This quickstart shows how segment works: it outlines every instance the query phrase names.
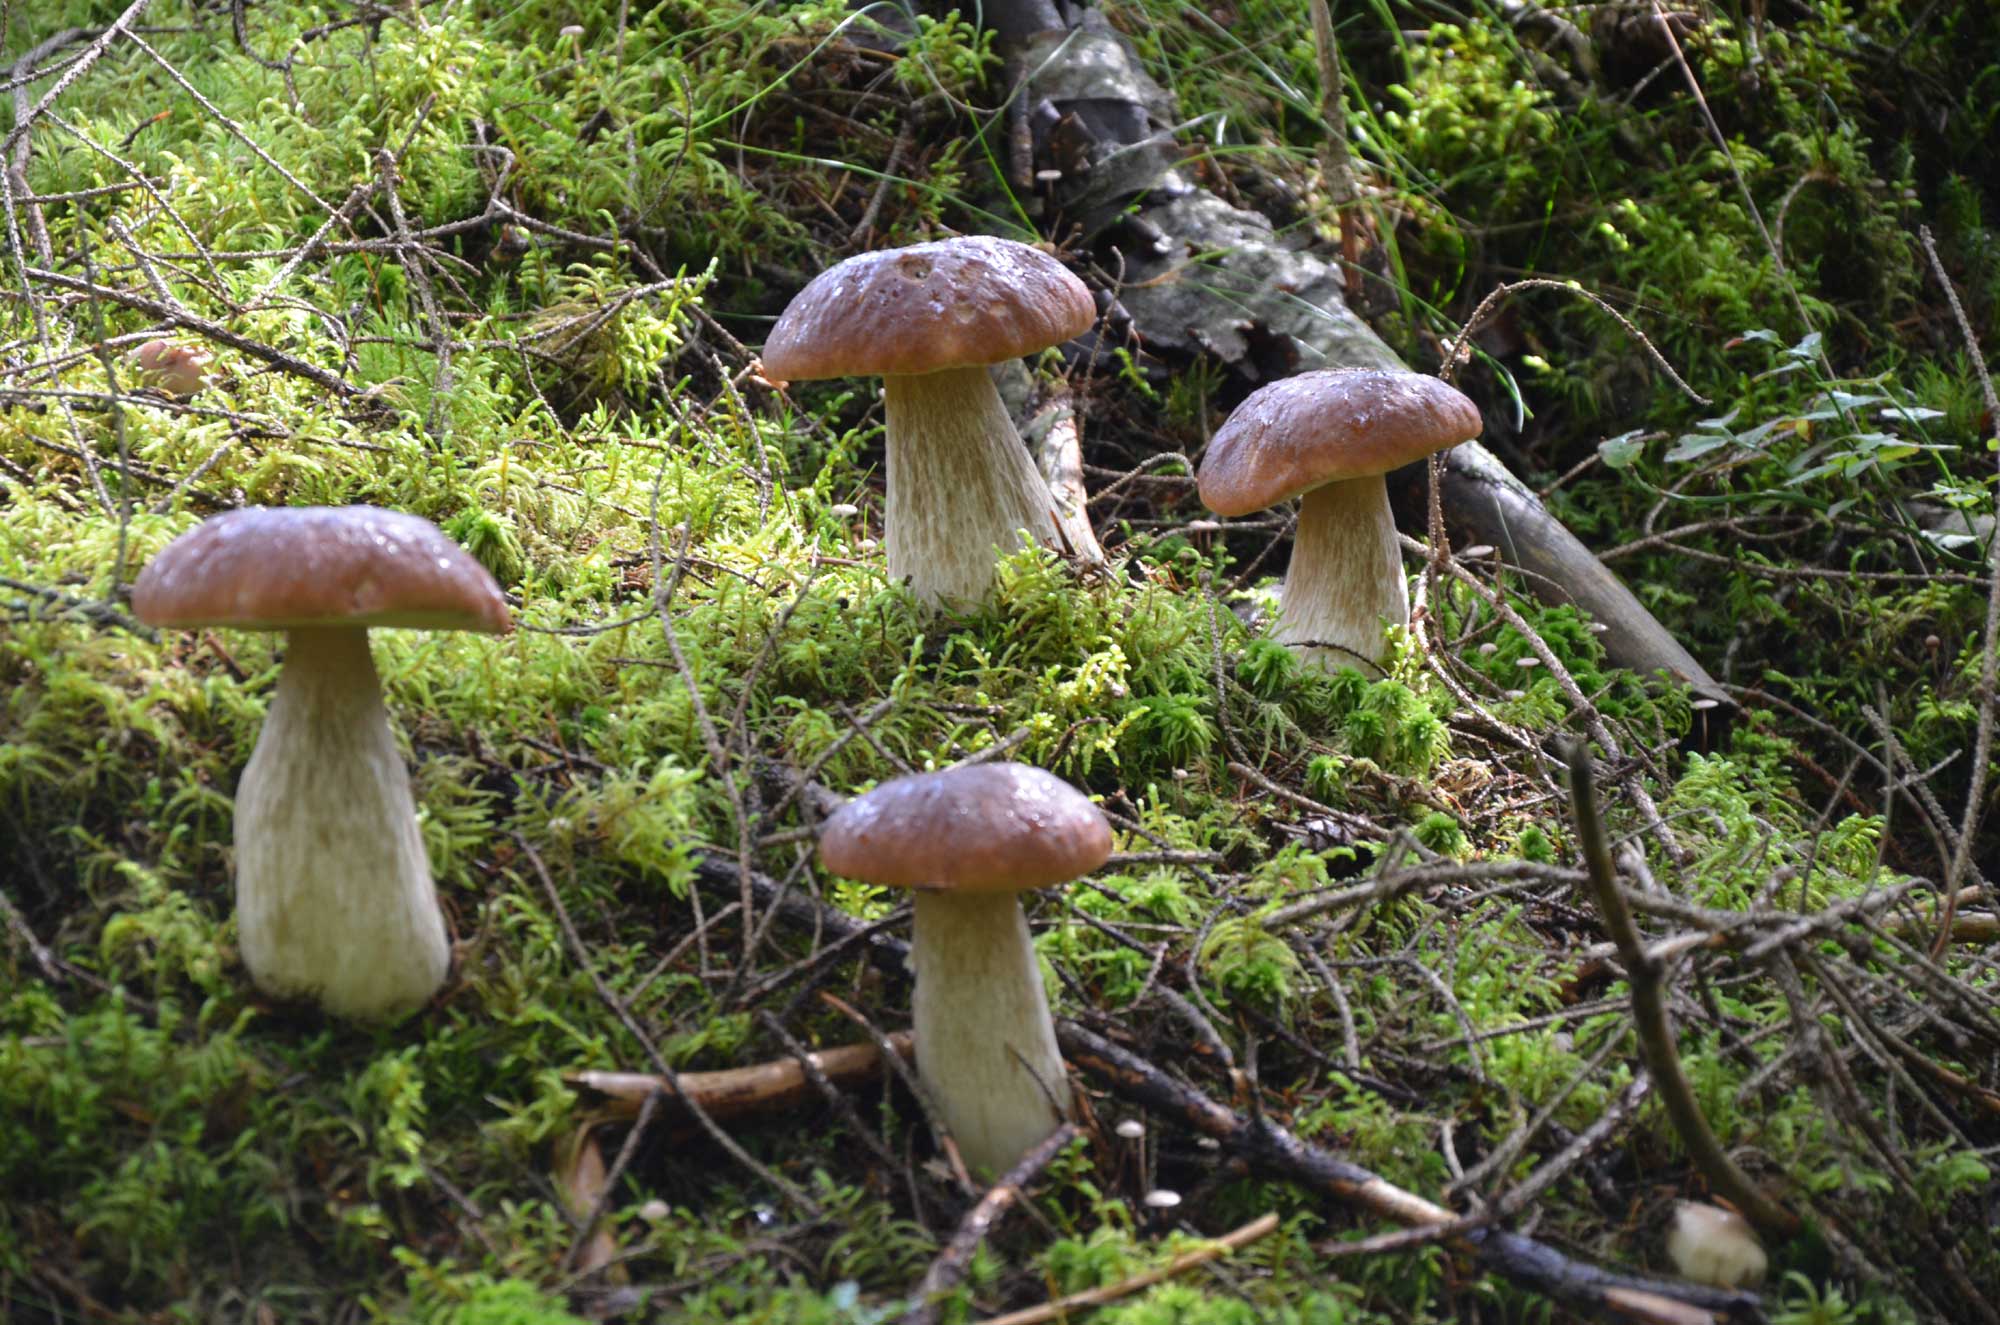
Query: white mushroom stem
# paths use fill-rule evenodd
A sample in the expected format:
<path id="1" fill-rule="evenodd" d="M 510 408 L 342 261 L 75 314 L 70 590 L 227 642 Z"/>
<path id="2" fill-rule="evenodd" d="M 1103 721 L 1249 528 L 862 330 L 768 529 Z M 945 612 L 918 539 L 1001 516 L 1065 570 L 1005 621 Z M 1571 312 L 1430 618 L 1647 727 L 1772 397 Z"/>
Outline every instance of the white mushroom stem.
<path id="1" fill-rule="evenodd" d="M 1057 546 L 1054 496 L 1028 454 L 984 366 L 884 378 L 886 425 L 886 555 L 891 579 L 909 579 L 917 598 L 928 606 L 978 601 L 993 584 L 995 559 L 1021 547 L 1020 530 L 1043 546 Z"/>
<path id="2" fill-rule="evenodd" d="M 997 1177 L 1054 1130 L 1070 1110 L 1070 1093 L 1025 916 L 1013 893 L 916 893 L 913 935 L 915 1053 L 921 1078 L 943 1116 L 970 1171 Z"/>
<path id="3" fill-rule="evenodd" d="M 240 952 L 257 986 L 274 996 L 311 998 L 336 1016 L 378 1020 L 417 1009 L 442 985 L 449 963 L 449 942 L 432 881 L 405 767 L 391 729 L 364 627 L 292 629 L 286 659 L 257 745 L 242 776 L 234 805 Z"/>
<path id="4" fill-rule="evenodd" d="M 1298 648 L 1303 657 L 1332 667 L 1353 666 L 1379 670 L 1387 652 L 1383 626 L 1408 624 L 1408 597 L 1397 535 L 1384 478 L 1376 475 L 1324 484 L 1307 492 L 1301 503 L 1275 638 Z M 1308 643 L 1338 647 L 1302 647 Z"/>

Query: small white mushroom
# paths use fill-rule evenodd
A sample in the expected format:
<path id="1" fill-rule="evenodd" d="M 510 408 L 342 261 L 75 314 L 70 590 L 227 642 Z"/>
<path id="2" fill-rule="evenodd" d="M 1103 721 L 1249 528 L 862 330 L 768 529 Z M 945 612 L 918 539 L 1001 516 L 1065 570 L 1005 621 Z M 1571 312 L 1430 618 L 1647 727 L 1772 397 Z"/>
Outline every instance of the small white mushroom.
<path id="1" fill-rule="evenodd" d="M 1767 1268 L 1767 1256 L 1747 1221 L 1734 1212 L 1701 1202 L 1679 1201 L 1667 1235 L 1667 1250 L 1681 1277 L 1712 1286 L 1731 1289 L 1752 1287 L 1762 1282 Z"/>

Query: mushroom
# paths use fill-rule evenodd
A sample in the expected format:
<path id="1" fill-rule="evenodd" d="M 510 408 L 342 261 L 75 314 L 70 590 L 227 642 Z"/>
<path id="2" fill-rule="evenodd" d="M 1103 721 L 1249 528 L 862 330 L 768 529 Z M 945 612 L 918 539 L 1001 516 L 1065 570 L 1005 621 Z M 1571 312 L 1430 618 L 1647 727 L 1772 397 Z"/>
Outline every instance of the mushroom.
<path id="1" fill-rule="evenodd" d="M 176 540 L 154 558 L 134 583 L 133 607 L 140 620 L 164 628 L 217 626 L 288 632 L 286 656 L 257 746 L 243 772 L 235 800 L 236 886 L 240 952 L 256 986 L 273 996 L 310 998 L 335 1015 L 359 1019 L 391 1018 L 422 1006 L 443 982 L 449 965 L 449 943 L 418 826 L 409 780 L 393 735 L 366 636 L 371 626 L 506 632 L 509 610 L 490 574 L 432 524 L 416 516 L 358 507 L 246 508 L 216 516 Z"/>
<path id="2" fill-rule="evenodd" d="M 803 380 L 881 374 L 886 421 L 886 534 L 888 571 L 894 580 L 908 578 L 918 599 L 929 606 L 979 599 L 992 585 L 995 554 L 1013 551 L 1020 533 L 1045 546 L 1058 546 L 1054 496 L 1030 457 L 987 371 L 987 366 L 1032 353 L 1079 335 L 1095 320 L 1089 289 L 1052 257 L 1021 243 L 988 237 L 965 237 L 858 255 L 818 275 L 792 300 L 772 330 L 761 357 L 764 373 L 778 380 Z"/>
<path id="3" fill-rule="evenodd" d="M 1383 370 L 1331 370 L 1305 373 L 1266 385 L 1247 397 L 1211 439 L 1198 474 L 1200 497 L 1211 510 L 1228 517 L 1249 514 L 1303 493 L 1275 637 L 1315 660 L 1346 666 L 1357 660 L 1379 670 L 1386 653 L 1383 624 L 1407 625 L 1409 608 L 1400 550 L 1383 476 L 1387 471 L 1477 436 L 1482 422 L 1473 401 L 1437 377 Z"/>
<path id="4" fill-rule="evenodd" d="M 1100 810 L 1069 784 L 1037 767 L 993 762 L 894 779 L 847 803 L 826 820 L 820 841 L 821 861 L 838 874 L 872 883 L 913 889 L 914 1048 L 920 1074 L 970 1169 L 999 1175 L 1057 1127 L 1070 1110 L 1069 1090 L 1025 916 L 1014 894 L 1074 879 L 1102 865 L 1111 848 L 1111 832 Z"/>
<path id="5" fill-rule="evenodd" d="M 1679 1201 L 1667 1237 L 1667 1251 L 1681 1277 L 1716 1287 L 1730 1289 L 1753 1287 L 1763 1281 L 1767 1267 L 1767 1256 L 1747 1221 L 1736 1212 L 1701 1202 Z"/>
<path id="6" fill-rule="evenodd" d="M 192 397 L 206 385 L 213 358 L 205 347 L 184 345 L 169 340 L 155 339 L 141 344 L 133 353 L 133 358 L 147 383 L 170 396 L 182 399 Z"/>

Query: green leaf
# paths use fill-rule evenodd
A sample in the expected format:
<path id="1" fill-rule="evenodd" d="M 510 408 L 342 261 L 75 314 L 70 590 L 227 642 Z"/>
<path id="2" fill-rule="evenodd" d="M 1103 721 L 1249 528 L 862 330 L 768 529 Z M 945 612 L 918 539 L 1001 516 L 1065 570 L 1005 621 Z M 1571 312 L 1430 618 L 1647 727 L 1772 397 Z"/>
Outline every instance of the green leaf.
<path id="1" fill-rule="evenodd" d="M 1600 442 L 1598 449 L 1599 456 L 1606 467 L 1613 470 L 1623 470 L 1633 464 L 1643 452 L 1643 430 L 1633 430 Z"/>
<path id="2" fill-rule="evenodd" d="M 1730 435 L 1702 434 L 1682 434 L 1664 457 L 1668 463 L 1679 463 L 1696 459 L 1730 443 L 1733 439 Z"/>

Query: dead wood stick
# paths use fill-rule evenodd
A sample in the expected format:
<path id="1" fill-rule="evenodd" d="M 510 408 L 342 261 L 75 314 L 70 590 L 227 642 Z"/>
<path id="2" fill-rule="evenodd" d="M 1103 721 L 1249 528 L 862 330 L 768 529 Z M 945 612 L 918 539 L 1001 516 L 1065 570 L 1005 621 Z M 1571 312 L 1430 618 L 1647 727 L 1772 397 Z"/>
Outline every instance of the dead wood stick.
<path id="1" fill-rule="evenodd" d="M 1630 989 L 1636 1034 L 1670 1120 L 1693 1159 L 1716 1191 L 1768 1234 L 1788 1237 L 1800 1227 L 1797 1218 L 1761 1190 L 1728 1154 L 1702 1112 L 1680 1061 L 1665 995 L 1666 964 L 1646 948 L 1617 883 L 1608 838 L 1598 810 L 1588 748 L 1579 740 L 1570 742 L 1566 753 L 1573 809 L 1597 908 L 1618 951 Z"/>
<path id="2" fill-rule="evenodd" d="M 25 917 L 7 894 L 4 887 L 0 887 L 0 918 L 4 918 L 9 929 L 25 947 L 49 984 L 59 986 L 67 981 L 59 960 L 49 947 L 42 943 Z"/>
<path id="3" fill-rule="evenodd" d="M 1063 1148 L 1080 1134 L 1075 1123 L 1065 1122 L 1018 1160 L 963 1218 L 957 1229 L 932 1262 L 916 1292 L 916 1302 L 902 1318 L 902 1325 L 932 1325 L 938 1318 L 936 1301 L 957 1288 L 964 1280 L 977 1249 L 1031 1183 Z"/>
<path id="4" fill-rule="evenodd" d="M 814 1086 L 797 1058 L 787 1058 L 737 1068 L 678 1074 L 678 1093 L 663 1078 L 653 1074 L 586 1070 L 565 1075 L 567 1083 L 607 1097 L 607 1115 L 619 1118 L 638 1116 L 648 1099 L 691 1100 L 717 1120 L 792 1107 L 808 1099 Z M 807 1055 L 822 1074 L 836 1086 L 862 1085 L 880 1075 L 882 1061 L 876 1045 L 864 1043 L 845 1045 Z M 912 1054 L 910 1032 L 899 1032 L 887 1037 L 898 1053 L 907 1059 Z"/>
<path id="5" fill-rule="evenodd" d="M 1459 1223 L 1461 1217 L 1446 1207 L 1395 1186 L 1374 1173 L 1296 1137 L 1263 1115 L 1246 1119 L 1136 1055 L 1072 1022 L 1058 1022 L 1058 1041 L 1070 1062 L 1122 1097 L 1221 1142 L 1223 1150 L 1267 1172 L 1320 1191 L 1345 1204 L 1409 1227 Z M 1516 1284 L 1593 1313 L 1656 1325 L 1760 1318 L 1757 1295 L 1685 1283 L 1623 1275 L 1574 1260 L 1532 1238 L 1489 1226 L 1470 1226 L 1444 1240 L 1453 1250 L 1470 1255 Z"/>
<path id="6" fill-rule="evenodd" d="M 1934 943 L 1940 941 L 1973 944 L 1988 944 L 2000 939 L 2000 916 L 1989 914 L 1966 915 L 1961 913 L 1952 918 L 1948 927 L 1937 928 L 1935 937 L 1929 934 L 1921 935 L 1907 925 L 1892 926 L 1893 931 L 1907 938 L 1922 938 Z"/>
<path id="7" fill-rule="evenodd" d="M 1083 472 L 1080 425 L 1075 396 L 1065 387 L 1050 396 L 1025 429 L 1038 468 L 1048 483 L 1056 504 L 1053 516 L 1070 553 L 1086 563 L 1101 564 L 1107 559 L 1090 522 Z"/>
<path id="8" fill-rule="evenodd" d="M 1202 1264 L 1218 1259 L 1268 1235 L 1278 1227 L 1280 1218 L 1274 1213 L 1267 1213 L 1257 1219 L 1176 1258 L 1167 1265 L 1134 1276 L 1117 1283 L 1083 1291 L 1030 1308 L 984 1319 L 979 1325 L 1036 1325 L 1064 1318 L 1070 1311 L 1100 1305 L 1137 1292 Z"/>
<path id="9" fill-rule="evenodd" d="M 1082 454 L 1080 422 L 1076 397 L 1067 385 L 1045 386 L 1020 360 L 1000 365 L 994 372 L 995 383 L 1035 465 L 1047 483 L 1056 504 L 1051 512 L 1066 552 L 1087 564 L 1100 565 L 1107 559 L 1091 525 Z"/>
<path id="10" fill-rule="evenodd" d="M 44 266 L 53 263 L 53 250 L 41 206 L 44 200 L 35 196 L 27 178 L 26 169 L 32 141 L 24 131 L 8 134 L 4 163 L 9 212 L 17 204 L 25 214 L 25 227 L 36 254 Z M 83 28 L 67 28 L 53 34 L 18 58 L 7 71 L 13 90 L 13 114 L 17 125 L 29 118 L 28 88 L 33 80 L 31 74 L 38 64 L 70 44 L 95 35 Z"/>
<path id="11" fill-rule="evenodd" d="M 1885 1041 L 1910 1067 L 1928 1077 L 1941 1087 L 1964 1097 L 1990 1116 L 2000 1116 L 2000 1093 L 1987 1088 L 1936 1062 L 1899 1037 L 1887 1036 Z M 1960 926 L 1970 919 L 1992 919 L 1992 917 L 1959 917 Z"/>

